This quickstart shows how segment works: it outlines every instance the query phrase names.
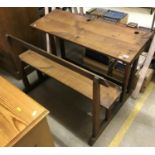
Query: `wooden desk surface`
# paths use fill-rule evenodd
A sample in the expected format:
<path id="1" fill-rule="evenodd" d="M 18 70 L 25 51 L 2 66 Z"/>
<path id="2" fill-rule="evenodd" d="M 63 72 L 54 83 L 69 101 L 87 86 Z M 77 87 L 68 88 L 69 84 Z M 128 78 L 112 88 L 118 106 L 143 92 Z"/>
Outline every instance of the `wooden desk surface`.
<path id="1" fill-rule="evenodd" d="M 31 26 L 40 30 L 54 35 L 63 39 L 67 40 L 85 47 L 96 51 L 112 57 L 123 61 L 127 63 L 131 63 L 133 60 L 139 53 L 142 48 L 150 38 L 153 34 L 152 32 L 145 32 L 141 30 L 130 28 L 124 25 L 110 23 L 102 20 L 90 20 L 89 22 L 87 17 L 86 17 L 59 10 L 56 10 L 34 22 Z"/>
<path id="2" fill-rule="evenodd" d="M 0 146 L 13 146 L 19 140 L 29 131 L 39 122 L 48 114 L 48 111 L 43 107 L 36 102 L 7 81 L 4 78 L 0 77 Z"/>

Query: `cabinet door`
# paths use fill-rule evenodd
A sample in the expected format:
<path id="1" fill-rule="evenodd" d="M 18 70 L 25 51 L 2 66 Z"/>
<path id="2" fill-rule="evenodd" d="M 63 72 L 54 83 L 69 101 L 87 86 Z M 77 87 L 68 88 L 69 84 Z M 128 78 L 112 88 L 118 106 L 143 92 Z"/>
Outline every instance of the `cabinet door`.
<path id="1" fill-rule="evenodd" d="M 18 44 L 13 44 L 13 48 L 10 49 L 10 48 L 6 39 L 5 34 L 10 33 L 8 34 L 12 34 L 28 42 L 41 47 L 42 46 L 41 41 L 43 44 L 43 36 L 41 33 L 41 32 L 35 30 L 30 27 L 31 22 L 32 23 L 39 18 L 39 13 L 38 8 L 26 8 L 22 7 L 20 8 L 0 8 L 0 67 L 2 67 L 6 69 L 11 72 L 15 76 L 20 78 L 18 74 L 20 73 L 20 68 L 18 56 L 21 52 L 25 50 L 25 48 Z"/>

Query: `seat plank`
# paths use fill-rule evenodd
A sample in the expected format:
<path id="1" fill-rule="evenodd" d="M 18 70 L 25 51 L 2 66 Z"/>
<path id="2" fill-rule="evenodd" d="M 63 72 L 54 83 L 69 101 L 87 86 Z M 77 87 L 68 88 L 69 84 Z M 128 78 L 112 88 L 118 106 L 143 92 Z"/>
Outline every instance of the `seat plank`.
<path id="1" fill-rule="evenodd" d="M 45 57 L 31 50 L 29 50 L 23 53 L 19 56 L 22 61 L 30 65 L 36 69 L 44 73 L 58 81 L 69 87 L 83 95 L 91 99 L 93 99 L 93 81 L 90 79 L 72 70 Z M 118 97 L 120 94 L 120 90 L 117 86 L 113 85 L 108 86 L 108 87 L 101 85 L 100 84 L 101 92 L 101 105 L 105 107 L 106 108 L 110 108 L 113 103 Z"/>

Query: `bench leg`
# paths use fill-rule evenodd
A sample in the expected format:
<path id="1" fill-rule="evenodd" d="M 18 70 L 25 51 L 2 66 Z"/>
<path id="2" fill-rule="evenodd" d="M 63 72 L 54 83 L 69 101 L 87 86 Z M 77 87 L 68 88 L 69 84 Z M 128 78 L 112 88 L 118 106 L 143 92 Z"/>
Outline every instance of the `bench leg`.
<path id="1" fill-rule="evenodd" d="M 43 75 L 40 71 L 37 70 L 38 79 L 41 80 L 43 80 L 44 76 Z"/>
<path id="2" fill-rule="evenodd" d="M 127 90 L 130 78 L 131 69 L 131 65 L 129 64 L 127 64 L 125 68 L 125 75 L 123 83 L 122 92 L 120 101 L 123 102 L 124 101 L 127 94 Z"/>
<path id="3" fill-rule="evenodd" d="M 36 85 L 46 80 L 48 77 L 47 75 L 38 70 L 36 70 L 38 77 L 38 82 L 37 80 Z"/>
<path id="4" fill-rule="evenodd" d="M 55 46 L 56 50 L 56 54 L 57 56 L 65 59 L 66 57 L 65 48 L 65 44 L 64 40 L 58 37 L 55 37 L 56 48 Z"/>
<path id="5" fill-rule="evenodd" d="M 112 116 L 112 112 L 111 109 L 106 109 L 105 114 L 105 120 L 108 121 L 110 120 Z"/>
<path id="6" fill-rule="evenodd" d="M 92 115 L 92 136 L 89 142 L 90 145 L 92 145 L 95 140 L 99 130 L 100 126 L 100 86 L 99 81 L 96 77 L 93 82 L 93 100 Z"/>
<path id="7" fill-rule="evenodd" d="M 21 63 L 21 68 L 22 76 L 22 80 L 25 87 L 26 91 L 30 90 L 30 84 L 24 69 L 24 63 Z"/>

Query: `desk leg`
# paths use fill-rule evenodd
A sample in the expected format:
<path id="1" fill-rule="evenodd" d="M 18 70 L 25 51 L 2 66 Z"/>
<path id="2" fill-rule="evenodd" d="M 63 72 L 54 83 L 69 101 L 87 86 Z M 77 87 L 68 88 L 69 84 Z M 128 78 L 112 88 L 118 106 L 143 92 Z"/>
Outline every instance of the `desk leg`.
<path id="1" fill-rule="evenodd" d="M 42 74 L 43 73 L 37 70 L 38 80 L 42 80 L 41 81 L 44 79 L 44 75 Z"/>
<path id="2" fill-rule="evenodd" d="M 52 54 L 57 55 L 56 46 L 55 36 L 51 35 L 49 37 L 50 43 L 50 47 Z"/>
<path id="3" fill-rule="evenodd" d="M 66 57 L 65 49 L 65 45 L 64 40 L 60 38 L 56 38 L 57 41 L 59 45 L 60 49 L 61 57 L 65 59 Z"/>
<path id="4" fill-rule="evenodd" d="M 123 84 L 121 98 L 121 102 L 125 100 L 125 98 L 127 91 L 128 86 L 130 78 L 131 69 L 131 65 L 130 64 L 126 64 L 125 71 L 125 75 Z"/>
<path id="5" fill-rule="evenodd" d="M 136 71 L 138 63 L 138 57 L 134 62 L 131 70 L 130 81 L 130 85 L 128 85 L 128 93 L 131 93 L 133 88 L 134 88 L 133 83 L 135 76 Z"/>

